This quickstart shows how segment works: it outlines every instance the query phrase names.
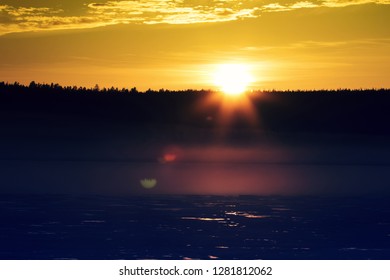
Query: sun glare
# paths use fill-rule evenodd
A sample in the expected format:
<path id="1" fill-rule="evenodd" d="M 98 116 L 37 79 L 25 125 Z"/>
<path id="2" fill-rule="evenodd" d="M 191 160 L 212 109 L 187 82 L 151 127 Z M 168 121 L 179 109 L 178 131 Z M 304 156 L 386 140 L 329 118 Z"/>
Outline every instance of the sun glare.
<path id="1" fill-rule="evenodd" d="M 250 83 L 253 82 L 253 78 L 251 74 L 247 65 L 241 64 L 222 64 L 217 67 L 214 76 L 214 81 L 215 85 L 219 87 L 221 91 L 226 94 L 232 96 L 236 96 L 241 94 L 245 92 Z"/>

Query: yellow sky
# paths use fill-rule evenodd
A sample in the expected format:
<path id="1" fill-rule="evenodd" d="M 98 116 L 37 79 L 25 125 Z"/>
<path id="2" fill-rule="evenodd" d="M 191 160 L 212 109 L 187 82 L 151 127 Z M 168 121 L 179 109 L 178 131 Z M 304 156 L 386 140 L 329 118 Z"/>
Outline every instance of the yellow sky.
<path id="1" fill-rule="evenodd" d="M 193 0 L 86 1 L 72 0 L 2 0 L 0 6 L 0 81 L 28 83 L 32 81 L 83 86 L 131 87 L 135 86 L 142 90 L 149 88 L 187 89 L 214 88 L 213 75 L 219 64 L 234 63 L 247 64 L 254 78 L 251 89 L 301 89 L 390 87 L 390 0 L 351 0 L 302 1 L 286 0 L 281 1 Z"/>

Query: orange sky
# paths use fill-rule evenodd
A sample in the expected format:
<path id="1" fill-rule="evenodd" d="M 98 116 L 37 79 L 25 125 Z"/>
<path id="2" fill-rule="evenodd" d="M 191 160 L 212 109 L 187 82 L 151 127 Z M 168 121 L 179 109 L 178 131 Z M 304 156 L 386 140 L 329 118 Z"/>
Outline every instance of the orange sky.
<path id="1" fill-rule="evenodd" d="M 351 0 L 302 1 L 286 0 L 280 1 L 192 0 L 88 1 L 38 0 L 33 2 L 25 0 L 3 0 L 0 7 L 0 81 L 28 83 L 32 81 L 92 87 L 96 84 L 108 87 L 136 87 L 142 90 L 149 88 L 187 89 L 216 88 L 212 78 L 219 64 L 236 63 L 247 65 L 253 77 L 251 89 L 302 89 L 345 88 L 390 88 L 390 2 L 386 0 Z"/>

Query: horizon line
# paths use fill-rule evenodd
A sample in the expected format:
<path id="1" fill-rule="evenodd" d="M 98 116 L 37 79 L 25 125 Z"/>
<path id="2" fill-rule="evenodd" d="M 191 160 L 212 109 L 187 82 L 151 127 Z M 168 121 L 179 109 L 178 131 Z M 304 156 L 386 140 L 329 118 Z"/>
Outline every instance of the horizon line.
<path id="1" fill-rule="evenodd" d="M 53 82 L 48 83 L 46 82 L 37 82 L 33 80 L 27 84 L 16 81 L 12 82 L 6 81 L 0 81 L 0 87 L 18 87 L 28 89 L 33 89 L 35 88 L 48 90 L 51 89 L 77 91 L 89 91 L 103 93 L 108 92 L 131 93 L 129 92 L 138 93 L 157 93 L 172 92 L 170 93 L 179 92 L 191 92 L 214 93 L 223 93 L 223 90 L 208 88 L 203 88 L 169 89 L 164 87 L 157 89 L 148 88 L 147 90 L 138 90 L 136 86 L 124 87 L 104 87 L 106 86 L 101 87 L 98 83 L 94 86 L 67 85 L 63 85 Z M 344 88 L 323 88 L 301 89 L 281 89 L 273 88 L 267 89 L 263 88 L 246 90 L 244 93 L 270 93 L 274 92 L 283 93 L 296 92 L 300 93 L 317 92 L 348 92 L 383 91 L 390 91 L 390 88 L 383 87 L 351 88 L 346 87 Z"/>

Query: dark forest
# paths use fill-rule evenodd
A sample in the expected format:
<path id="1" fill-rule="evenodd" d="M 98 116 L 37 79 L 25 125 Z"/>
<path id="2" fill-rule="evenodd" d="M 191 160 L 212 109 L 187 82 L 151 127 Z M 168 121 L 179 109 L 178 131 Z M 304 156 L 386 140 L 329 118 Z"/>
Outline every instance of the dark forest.
<path id="1" fill-rule="evenodd" d="M 218 114 L 218 104 L 198 105 L 208 96 L 218 94 L 210 90 L 190 90 L 175 91 L 160 89 L 141 92 L 134 88 L 130 89 L 106 88 L 64 87 L 57 84 L 38 84 L 32 81 L 28 87 L 17 83 L 11 84 L 0 82 L 0 110 L 3 121 L 16 121 L 32 115 L 52 117 L 60 116 L 69 121 L 77 119 L 82 120 L 114 122 L 129 124 L 172 124 L 205 127 L 213 126 L 212 122 L 205 122 L 205 116 L 212 116 Z M 332 90 L 298 91 L 253 91 L 247 94 L 261 122 L 261 129 L 266 131 L 305 132 L 323 132 L 377 134 L 390 134 L 390 127 L 386 124 L 390 117 L 390 111 L 387 106 L 390 102 L 390 89 L 362 89 L 358 90 L 342 89 Z M 245 125 L 238 113 L 230 126 L 238 128 Z"/>

